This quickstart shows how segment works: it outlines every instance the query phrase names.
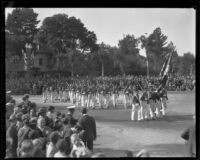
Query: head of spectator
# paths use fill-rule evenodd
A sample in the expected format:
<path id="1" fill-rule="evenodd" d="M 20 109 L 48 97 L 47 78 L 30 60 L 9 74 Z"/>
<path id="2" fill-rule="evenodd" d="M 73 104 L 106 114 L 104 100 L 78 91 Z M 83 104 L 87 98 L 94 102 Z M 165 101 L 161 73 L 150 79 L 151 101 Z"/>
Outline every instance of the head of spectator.
<path id="1" fill-rule="evenodd" d="M 35 139 L 32 141 L 34 146 L 35 147 L 36 147 L 42 150 L 43 151 L 47 150 L 46 149 L 46 138 L 40 138 L 42 137 Z"/>
<path id="2" fill-rule="evenodd" d="M 36 103 L 33 102 L 31 103 L 30 104 L 30 109 L 34 109 L 35 113 L 36 111 L 37 106 Z"/>
<path id="3" fill-rule="evenodd" d="M 61 119 L 61 114 L 62 116 L 61 112 L 57 111 L 56 114 L 56 119 Z"/>
<path id="4" fill-rule="evenodd" d="M 16 106 L 20 109 L 22 109 L 22 103 L 21 103 Z"/>
<path id="5" fill-rule="evenodd" d="M 20 157 L 24 157 L 22 158 L 28 157 L 32 157 L 32 151 L 34 146 L 33 145 L 32 141 L 27 139 L 25 140 L 21 143 L 20 153 Z"/>
<path id="6" fill-rule="evenodd" d="M 24 97 L 26 97 L 29 102 L 29 94 L 25 94 Z"/>
<path id="7" fill-rule="evenodd" d="M 87 114 L 87 108 L 83 107 L 81 110 L 82 115 L 83 114 Z"/>
<path id="8" fill-rule="evenodd" d="M 60 136 L 58 132 L 55 131 L 51 133 L 49 137 L 50 143 L 53 143 L 51 144 L 56 145 L 57 142 L 60 138 Z"/>
<path id="9" fill-rule="evenodd" d="M 9 124 L 16 124 L 17 122 L 17 120 L 15 116 L 10 116 L 9 120 Z"/>
<path id="10" fill-rule="evenodd" d="M 53 113 L 55 112 L 55 107 L 53 106 L 49 106 L 48 108 L 48 112 Z"/>
<path id="11" fill-rule="evenodd" d="M 34 157 L 39 158 L 40 157 L 41 158 L 45 157 L 45 153 L 39 148 L 34 146 L 32 153 L 32 157 L 36 158 Z"/>
<path id="12" fill-rule="evenodd" d="M 29 124 L 30 117 L 29 114 L 26 114 L 22 115 L 22 121 L 24 125 L 28 126 Z"/>
<path id="13" fill-rule="evenodd" d="M 71 137 L 71 144 L 74 145 L 80 144 L 79 143 L 80 140 L 78 134 L 72 134 Z"/>
<path id="14" fill-rule="evenodd" d="M 75 111 L 75 106 L 71 106 L 66 108 L 68 109 L 68 114 L 73 115 Z"/>
<path id="15" fill-rule="evenodd" d="M 38 116 L 40 116 L 44 117 L 46 114 L 46 109 L 44 108 L 40 108 L 38 111 Z"/>
<path id="16" fill-rule="evenodd" d="M 25 104 L 28 100 L 26 96 L 23 96 L 22 99 L 22 100 Z"/>
<path id="17" fill-rule="evenodd" d="M 61 116 L 62 120 L 63 119 L 66 117 L 65 113 L 62 113 Z"/>
<path id="18" fill-rule="evenodd" d="M 16 104 L 16 101 L 13 99 L 11 99 L 9 103 L 13 106 L 17 105 Z"/>
<path id="19" fill-rule="evenodd" d="M 133 152 L 132 152 L 128 150 L 127 149 L 124 153 L 124 157 L 133 157 Z"/>
<path id="20" fill-rule="evenodd" d="M 69 119 L 67 118 L 63 118 L 62 121 L 64 126 L 67 126 L 69 122 Z"/>
<path id="21" fill-rule="evenodd" d="M 93 158 L 101 158 L 106 157 L 104 153 L 102 153 L 98 152 L 100 153 L 95 153 L 90 157 Z"/>
<path id="22" fill-rule="evenodd" d="M 148 151 L 144 149 L 140 150 L 136 155 L 136 157 L 150 157 L 150 155 L 149 151 Z"/>
<path id="23" fill-rule="evenodd" d="M 38 138 L 39 138 L 39 132 L 38 134 L 37 130 L 31 130 L 28 135 L 28 139 L 32 140 L 32 141 Z"/>
<path id="24" fill-rule="evenodd" d="M 15 115 L 21 111 L 22 110 L 18 107 L 14 107 L 13 114 Z"/>
<path id="25" fill-rule="evenodd" d="M 56 148 L 58 149 L 58 153 L 55 154 L 55 157 L 65 157 L 66 156 L 67 157 L 70 153 L 71 149 L 70 151 L 70 144 L 66 143 L 68 142 L 63 139 L 59 139 L 57 143 L 56 144 Z"/>
<path id="26" fill-rule="evenodd" d="M 30 111 L 30 117 L 37 117 L 36 112 L 34 108 L 31 108 Z"/>
<path id="27" fill-rule="evenodd" d="M 41 130 L 43 130 L 46 126 L 46 122 L 44 118 L 38 118 L 37 123 L 37 127 Z"/>

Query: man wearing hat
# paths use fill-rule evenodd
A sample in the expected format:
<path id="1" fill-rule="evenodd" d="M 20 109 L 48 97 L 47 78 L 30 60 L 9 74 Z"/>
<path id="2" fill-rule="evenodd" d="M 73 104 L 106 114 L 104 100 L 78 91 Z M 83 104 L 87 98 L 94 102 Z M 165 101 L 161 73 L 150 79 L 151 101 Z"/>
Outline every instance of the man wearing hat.
<path id="1" fill-rule="evenodd" d="M 93 151 L 93 141 L 96 140 L 97 135 L 96 132 L 96 124 L 95 119 L 87 114 L 87 108 L 82 108 L 81 113 L 82 111 L 82 117 L 78 120 L 78 124 L 80 125 L 83 130 L 84 130 L 82 139 L 85 145 L 89 150 Z"/>
<path id="2" fill-rule="evenodd" d="M 70 106 L 66 108 L 68 109 L 68 111 L 66 117 L 68 120 L 69 127 L 72 128 L 76 125 L 77 121 L 78 120 L 73 117 L 75 110 L 75 106 Z"/>
<path id="3" fill-rule="evenodd" d="M 18 134 L 18 149 L 21 148 L 21 144 L 23 140 L 28 139 L 28 135 L 31 130 L 31 128 L 29 126 L 29 122 L 30 118 L 28 114 L 26 114 L 22 116 L 22 121 L 24 125 L 23 127 L 19 129 Z"/>

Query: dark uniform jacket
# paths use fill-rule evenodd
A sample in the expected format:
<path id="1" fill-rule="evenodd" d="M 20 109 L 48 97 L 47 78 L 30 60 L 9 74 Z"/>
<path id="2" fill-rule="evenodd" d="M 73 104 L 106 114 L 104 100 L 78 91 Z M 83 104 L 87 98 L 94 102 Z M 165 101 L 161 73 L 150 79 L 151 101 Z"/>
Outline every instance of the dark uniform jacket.
<path id="1" fill-rule="evenodd" d="M 84 115 L 79 119 L 78 123 L 82 128 L 84 131 L 83 136 L 83 140 L 86 141 L 95 140 L 96 138 L 96 124 L 94 118 L 88 115 Z"/>

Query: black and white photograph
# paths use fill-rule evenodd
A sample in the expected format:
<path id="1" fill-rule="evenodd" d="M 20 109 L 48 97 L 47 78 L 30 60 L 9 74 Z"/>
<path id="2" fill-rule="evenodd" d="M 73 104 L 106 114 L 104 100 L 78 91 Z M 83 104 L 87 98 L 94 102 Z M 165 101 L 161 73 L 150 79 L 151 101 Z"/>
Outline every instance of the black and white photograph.
<path id="1" fill-rule="evenodd" d="M 5 158 L 64 158 L 81 158 L 86 157 L 90 158 L 111 157 L 197 157 L 196 150 L 196 105 L 195 101 L 196 87 L 196 8 L 109 8 L 65 7 L 61 8 L 13 7 L 5 7 L 5 105 L 5 133 L 6 139 Z"/>

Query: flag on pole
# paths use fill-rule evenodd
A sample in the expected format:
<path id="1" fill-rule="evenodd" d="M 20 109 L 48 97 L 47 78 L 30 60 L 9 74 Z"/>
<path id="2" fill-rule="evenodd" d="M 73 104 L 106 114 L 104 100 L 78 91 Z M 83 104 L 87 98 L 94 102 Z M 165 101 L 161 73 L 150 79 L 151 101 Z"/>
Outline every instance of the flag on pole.
<path id="1" fill-rule="evenodd" d="M 171 63 L 172 57 L 172 52 L 168 54 L 167 59 L 163 65 L 162 70 L 161 68 L 160 76 L 162 76 L 161 84 L 160 85 L 157 90 L 158 92 L 164 88 L 165 88 L 167 83 L 168 77 L 172 67 L 172 61 Z"/>

